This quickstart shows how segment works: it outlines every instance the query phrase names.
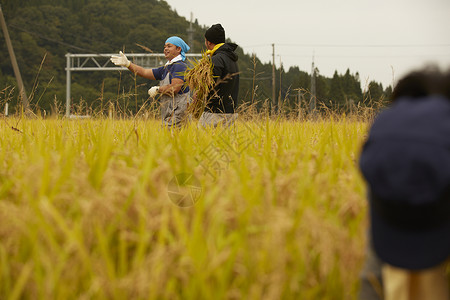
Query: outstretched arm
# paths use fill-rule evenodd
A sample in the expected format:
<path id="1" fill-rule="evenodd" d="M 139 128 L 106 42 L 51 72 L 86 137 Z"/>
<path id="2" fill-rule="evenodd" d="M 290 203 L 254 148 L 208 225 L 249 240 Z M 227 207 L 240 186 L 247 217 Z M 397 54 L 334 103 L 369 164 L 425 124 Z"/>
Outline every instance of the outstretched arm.
<path id="1" fill-rule="evenodd" d="M 152 69 L 147 69 L 130 62 L 130 64 L 128 67 L 128 69 L 137 75 L 151 80 L 156 80 L 156 79 L 153 73 Z"/>
<path id="2" fill-rule="evenodd" d="M 111 60 L 114 64 L 118 66 L 122 66 L 127 68 L 131 71 L 139 76 L 152 80 L 156 80 L 156 79 L 153 73 L 152 69 L 146 69 L 133 63 L 127 59 L 126 55 L 121 52 L 123 51 L 120 51 L 118 55 L 112 55 Z"/>

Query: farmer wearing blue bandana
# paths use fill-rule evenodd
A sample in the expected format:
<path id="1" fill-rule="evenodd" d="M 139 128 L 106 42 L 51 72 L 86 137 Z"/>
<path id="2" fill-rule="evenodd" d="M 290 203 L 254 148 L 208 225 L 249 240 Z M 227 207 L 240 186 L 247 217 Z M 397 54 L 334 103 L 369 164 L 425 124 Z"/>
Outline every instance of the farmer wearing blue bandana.
<path id="1" fill-rule="evenodd" d="M 171 44 L 181 48 L 181 52 L 180 54 L 182 58 L 182 59 L 184 62 L 186 58 L 185 54 L 190 50 L 190 47 L 180 38 L 176 36 L 171 36 L 173 37 L 168 38 L 165 43 L 166 44 L 170 43 Z"/>
<path id="2" fill-rule="evenodd" d="M 159 86 L 153 86 L 148 92 L 150 96 L 154 98 L 158 97 L 161 102 L 161 107 L 162 121 L 165 126 L 181 127 L 186 119 L 186 112 L 189 99 L 189 87 L 185 85 L 184 74 L 187 68 L 185 61 L 186 53 L 190 48 L 180 37 L 172 36 L 166 40 L 164 47 L 164 54 L 167 61 L 165 65 L 158 68 L 150 69 L 146 69 L 129 61 L 125 55 L 120 50 L 119 55 L 113 55 L 110 60 L 116 65 L 125 67 L 139 76 L 152 80 L 160 80 Z"/>

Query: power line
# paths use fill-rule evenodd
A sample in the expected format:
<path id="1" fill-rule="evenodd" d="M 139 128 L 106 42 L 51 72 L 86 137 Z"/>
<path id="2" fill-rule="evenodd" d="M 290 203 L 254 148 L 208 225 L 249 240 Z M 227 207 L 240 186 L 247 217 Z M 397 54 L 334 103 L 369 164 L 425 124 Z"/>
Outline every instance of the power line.
<path id="1" fill-rule="evenodd" d="M 246 47 L 244 48 L 257 47 L 264 47 L 268 46 L 266 47 L 272 46 L 272 44 L 259 44 L 255 45 L 251 45 L 241 46 L 242 48 Z"/>
<path id="2" fill-rule="evenodd" d="M 306 44 L 288 44 L 282 43 L 280 44 L 275 44 L 276 46 L 287 47 L 305 47 L 328 48 L 413 48 L 434 47 L 450 47 L 450 44 L 364 44 Z M 243 48 L 251 48 L 271 46 L 273 44 L 258 44 L 256 45 L 248 45 L 240 46 Z"/>
<path id="3" fill-rule="evenodd" d="M 317 55 L 317 57 L 324 58 L 422 58 L 433 57 L 431 58 L 438 57 L 450 57 L 450 53 L 446 54 L 433 54 L 411 55 Z M 285 57 L 294 57 L 305 58 L 309 58 L 312 56 L 308 55 L 281 54 L 280 56 Z"/>
<path id="4" fill-rule="evenodd" d="M 92 50 L 80 47 L 74 45 L 50 38 L 39 33 L 34 32 L 24 28 L 20 26 L 14 22 L 9 26 L 21 31 L 26 32 L 30 34 L 49 41 L 69 47 L 75 49 L 86 52 L 98 54 L 98 51 L 94 51 Z M 35 27 L 41 27 L 43 30 L 40 31 L 50 30 L 54 29 L 48 25 L 43 23 L 30 21 L 29 19 L 20 19 L 20 23 L 26 25 L 30 26 L 35 29 L 38 29 Z M 74 34 L 70 32 L 64 32 L 64 36 L 71 36 L 76 39 L 84 41 L 91 44 L 98 41 L 96 39 L 92 39 L 87 37 Z"/>
<path id="5" fill-rule="evenodd" d="M 368 44 L 364 45 L 352 44 L 344 45 L 346 44 L 277 44 L 278 46 L 297 47 L 316 47 L 320 48 L 321 47 L 350 48 L 405 48 L 426 47 L 450 47 L 450 44 L 377 44 Z"/>
<path id="6" fill-rule="evenodd" d="M 272 76 L 268 77 L 258 77 L 254 78 L 250 77 L 239 77 L 240 80 L 253 80 L 257 81 L 266 80 L 271 80 L 272 78 Z"/>
<path id="7" fill-rule="evenodd" d="M 15 25 L 11 25 L 9 26 L 19 30 L 46 40 L 63 45 L 69 47 L 73 48 L 78 50 L 85 51 L 93 53 L 97 53 L 97 51 L 95 51 L 88 49 L 83 48 L 63 42 L 53 39 L 47 37 L 41 34 L 35 33 Z"/>

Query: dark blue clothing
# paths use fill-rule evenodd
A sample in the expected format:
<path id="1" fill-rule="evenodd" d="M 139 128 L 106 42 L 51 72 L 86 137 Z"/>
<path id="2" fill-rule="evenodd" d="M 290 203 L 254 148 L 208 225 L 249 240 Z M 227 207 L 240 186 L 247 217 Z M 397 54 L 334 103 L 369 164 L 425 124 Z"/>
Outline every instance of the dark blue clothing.
<path id="1" fill-rule="evenodd" d="M 152 69 L 154 75 L 157 80 L 163 80 L 168 74 L 169 78 L 169 82 L 172 83 L 172 79 L 175 78 L 181 79 L 181 80 L 185 81 L 184 76 L 184 74 L 187 68 L 187 64 L 183 61 L 177 61 L 177 62 L 163 66 L 162 66 L 158 68 Z M 190 92 L 189 91 L 189 86 L 186 85 L 182 87 L 182 88 L 178 93 L 178 94 L 182 94 Z"/>
<path id="2" fill-rule="evenodd" d="M 400 268 L 412 270 L 419 270 L 433 267 L 442 262 L 450 256 L 450 99 L 437 95 L 431 95 L 423 98 L 398 98 L 390 108 L 380 114 L 375 120 L 361 154 L 360 167 L 369 187 L 369 198 L 371 226 L 371 236 L 375 252 L 382 261 Z"/>
<path id="3" fill-rule="evenodd" d="M 418 205 L 425 201 L 431 201 L 439 196 L 443 191 L 450 180 L 450 100 L 440 96 L 436 96 L 425 99 L 400 98 L 388 109 L 384 111 L 376 118 L 372 127 L 367 141 L 364 146 L 360 161 L 362 171 L 371 186 L 372 190 L 377 196 L 394 201 L 404 201 Z"/>

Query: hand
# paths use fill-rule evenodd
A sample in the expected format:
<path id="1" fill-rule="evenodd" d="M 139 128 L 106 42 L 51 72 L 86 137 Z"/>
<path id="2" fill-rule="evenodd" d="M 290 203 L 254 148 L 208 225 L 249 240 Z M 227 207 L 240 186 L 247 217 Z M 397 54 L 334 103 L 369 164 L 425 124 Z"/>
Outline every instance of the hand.
<path id="1" fill-rule="evenodd" d="M 155 86 L 151 87 L 148 91 L 149 96 L 150 96 L 154 98 L 155 98 L 159 91 L 159 87 Z"/>
<path id="2" fill-rule="evenodd" d="M 129 67 L 131 63 L 124 54 L 120 50 L 119 55 L 112 55 L 110 59 L 114 64 L 118 66 L 122 66 L 127 68 Z"/>

